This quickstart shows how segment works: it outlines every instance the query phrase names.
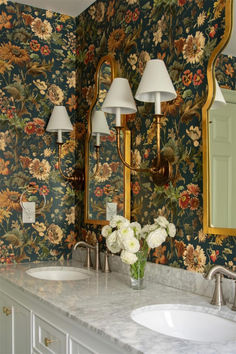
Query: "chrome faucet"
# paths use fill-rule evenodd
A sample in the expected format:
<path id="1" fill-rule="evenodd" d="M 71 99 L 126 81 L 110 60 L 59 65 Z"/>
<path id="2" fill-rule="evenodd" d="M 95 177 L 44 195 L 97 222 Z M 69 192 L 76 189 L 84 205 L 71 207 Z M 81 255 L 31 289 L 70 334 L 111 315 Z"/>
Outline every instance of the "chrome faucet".
<path id="1" fill-rule="evenodd" d="M 211 304 L 219 306 L 224 305 L 226 303 L 224 299 L 222 288 L 222 279 L 223 275 L 224 275 L 235 280 L 235 291 L 234 302 L 232 308 L 233 311 L 236 311 L 236 272 L 231 271 L 224 267 L 219 265 L 215 265 L 217 266 L 212 267 L 206 276 L 207 281 L 208 280 L 212 280 L 214 276 L 215 278 L 215 288 L 213 296 L 211 302 Z"/>
<path id="2" fill-rule="evenodd" d="M 97 271 L 101 269 L 100 260 L 100 256 L 99 241 L 98 243 L 97 241 L 95 246 L 93 246 L 88 243 L 84 241 L 78 241 L 75 245 L 73 249 L 76 250 L 77 247 L 85 247 L 87 250 L 86 260 L 85 265 L 87 268 L 91 268 L 92 266 L 90 250 L 94 250 L 95 256 L 94 269 Z"/>

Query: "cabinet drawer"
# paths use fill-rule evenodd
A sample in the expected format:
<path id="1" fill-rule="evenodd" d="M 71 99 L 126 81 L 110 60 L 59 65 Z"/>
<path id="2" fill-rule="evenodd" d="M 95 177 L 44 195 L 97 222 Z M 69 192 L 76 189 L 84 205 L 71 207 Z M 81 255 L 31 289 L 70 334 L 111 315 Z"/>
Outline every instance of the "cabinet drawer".
<path id="1" fill-rule="evenodd" d="M 34 318 L 34 336 L 33 347 L 41 353 L 44 354 L 53 354 L 51 353 L 60 354 L 67 354 L 67 334 L 62 331 L 58 328 L 35 315 Z"/>
<path id="2" fill-rule="evenodd" d="M 83 344 L 79 343 L 79 341 L 78 341 L 73 338 L 71 338 L 70 341 L 70 354 L 97 354 L 93 351 L 92 351 L 89 349 Z"/>

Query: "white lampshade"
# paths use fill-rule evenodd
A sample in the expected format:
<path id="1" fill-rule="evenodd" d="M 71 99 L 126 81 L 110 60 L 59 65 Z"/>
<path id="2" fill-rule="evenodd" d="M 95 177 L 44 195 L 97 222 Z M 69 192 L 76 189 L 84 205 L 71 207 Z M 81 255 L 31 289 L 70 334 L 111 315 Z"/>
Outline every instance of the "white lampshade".
<path id="1" fill-rule="evenodd" d="M 58 138 L 57 142 L 62 143 L 62 132 L 68 132 L 73 130 L 73 127 L 71 123 L 66 109 L 65 106 L 54 106 L 52 113 L 47 126 L 46 131 L 51 132 L 58 132 Z"/>
<path id="2" fill-rule="evenodd" d="M 140 101 L 147 102 L 155 102 L 157 110 L 160 110 L 160 102 L 168 101 L 176 98 L 177 95 L 169 75 L 167 69 L 163 60 L 156 59 L 150 60 L 147 63 L 139 85 L 136 93 L 135 98 Z M 160 113 L 159 111 L 155 113 Z"/>
<path id="3" fill-rule="evenodd" d="M 104 112 L 100 111 L 94 111 L 92 117 L 92 135 L 97 135 L 95 134 L 99 133 L 102 135 L 110 135 L 110 131 L 107 122 L 106 117 Z"/>
<path id="4" fill-rule="evenodd" d="M 100 111 L 94 111 L 92 115 L 92 135 L 95 136 L 96 136 L 96 146 L 100 146 L 100 136 L 103 135 L 110 135 L 110 131 L 107 122 L 106 117 L 104 112 Z"/>
<path id="5" fill-rule="evenodd" d="M 223 95 L 218 83 L 216 79 L 215 80 L 215 98 L 211 107 L 211 109 L 215 110 L 216 109 L 222 108 L 226 103 L 226 102 Z"/>
<path id="6" fill-rule="evenodd" d="M 116 114 L 116 125 L 120 127 L 120 114 L 131 114 L 137 111 L 135 103 L 129 83 L 127 79 L 123 78 L 115 78 L 112 83 L 102 106 L 102 111 L 109 113 L 113 113 Z"/>

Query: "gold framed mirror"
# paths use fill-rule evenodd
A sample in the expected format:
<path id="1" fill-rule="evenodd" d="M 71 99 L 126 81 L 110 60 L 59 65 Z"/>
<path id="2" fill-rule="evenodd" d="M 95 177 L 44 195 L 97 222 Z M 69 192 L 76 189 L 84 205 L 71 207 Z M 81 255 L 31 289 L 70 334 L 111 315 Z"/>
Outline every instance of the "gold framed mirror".
<path id="1" fill-rule="evenodd" d="M 224 35 L 212 54 L 209 61 L 207 70 L 208 86 L 208 95 L 207 100 L 202 110 L 203 128 L 202 134 L 203 140 L 203 229 L 204 233 L 209 234 L 236 236 L 236 218 L 234 217 L 235 203 L 232 202 L 233 189 L 231 188 L 235 183 L 235 199 L 236 197 L 236 177 L 233 173 L 234 168 L 232 163 L 234 159 L 232 158 L 235 151 L 232 147 L 232 143 L 235 139 L 233 128 L 234 122 L 229 116 L 232 92 L 230 93 L 229 87 L 222 82 L 218 87 L 216 71 L 216 63 L 220 61 L 222 50 L 225 53 L 231 35 L 233 20 L 233 0 L 226 0 L 225 11 L 225 28 Z M 217 91 L 223 94 L 223 100 L 217 107 Z M 236 101 L 233 107 L 235 113 L 236 111 Z M 228 88 L 227 90 L 222 89 L 222 87 Z M 235 63 L 236 61 L 236 52 L 235 54 Z M 235 38 L 233 34 L 232 38 Z"/>
<path id="2" fill-rule="evenodd" d="M 84 223 L 103 225 L 108 224 L 111 217 L 117 214 L 130 219 L 130 170 L 122 165 L 116 150 L 116 135 L 114 127 L 115 114 L 105 114 L 106 119 L 109 129 L 110 135 L 105 135 L 100 137 L 100 145 L 99 150 L 96 150 L 97 141 L 92 131 L 92 119 L 95 112 L 101 113 L 101 107 L 112 81 L 116 77 L 117 69 L 117 64 L 112 55 L 108 55 L 101 58 L 97 66 L 95 76 L 95 82 L 94 97 L 88 112 L 88 129 L 85 144 L 85 208 Z M 129 162 L 131 151 L 131 140 L 130 131 L 126 129 L 126 117 L 123 115 L 122 120 L 123 131 L 122 129 L 122 151 Z"/>

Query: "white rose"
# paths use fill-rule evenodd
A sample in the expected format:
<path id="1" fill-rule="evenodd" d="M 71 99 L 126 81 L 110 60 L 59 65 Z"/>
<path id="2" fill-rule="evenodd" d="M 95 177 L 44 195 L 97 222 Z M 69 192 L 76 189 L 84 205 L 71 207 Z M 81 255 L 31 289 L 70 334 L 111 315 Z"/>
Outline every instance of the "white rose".
<path id="1" fill-rule="evenodd" d="M 174 224 L 173 223 L 169 223 L 168 227 L 167 230 L 168 228 L 168 233 L 170 237 L 174 237 L 176 234 L 176 228 Z"/>
<path id="2" fill-rule="evenodd" d="M 157 219 L 153 219 L 155 220 L 153 221 L 161 227 L 166 228 L 169 224 L 168 220 L 163 216 L 159 216 Z"/>
<path id="3" fill-rule="evenodd" d="M 141 238 L 146 238 L 146 237 L 150 232 L 151 231 L 150 228 L 151 225 L 148 224 L 144 226 L 141 231 Z"/>
<path id="4" fill-rule="evenodd" d="M 118 231 L 114 231 L 107 237 L 106 242 L 107 247 L 112 253 L 116 253 L 120 252 L 121 248 L 121 245 L 118 234 Z"/>
<path id="5" fill-rule="evenodd" d="M 102 229 L 101 233 L 103 237 L 107 238 L 112 232 L 112 230 L 111 226 L 107 225 L 105 225 Z"/>
<path id="6" fill-rule="evenodd" d="M 128 226 L 129 227 L 124 226 L 126 227 L 121 227 L 118 231 L 121 238 L 123 241 L 123 238 L 128 237 L 134 237 L 134 232 L 132 228 Z"/>
<path id="7" fill-rule="evenodd" d="M 142 229 L 140 224 L 137 222 L 132 222 L 130 225 L 130 226 L 134 231 L 136 237 L 139 238 L 139 237 L 141 233 L 141 229 Z"/>
<path id="8" fill-rule="evenodd" d="M 136 255 L 133 253 L 131 253 L 125 250 L 122 250 L 120 257 L 121 257 L 122 262 L 123 262 L 130 265 L 135 263 L 138 259 Z"/>
<path id="9" fill-rule="evenodd" d="M 128 220 L 122 216 L 118 215 L 114 216 L 110 221 L 110 226 L 113 228 L 117 227 L 118 229 L 122 227 L 129 226 L 130 224 L 129 220 Z"/>
<path id="10" fill-rule="evenodd" d="M 139 251 L 140 247 L 139 241 L 134 237 L 133 236 L 129 236 L 127 237 L 123 237 L 122 240 L 123 246 L 125 250 L 131 253 L 135 253 Z"/>
<path id="11" fill-rule="evenodd" d="M 167 236 L 167 233 L 165 229 L 164 228 L 160 228 L 156 230 L 151 232 L 148 236 L 146 240 L 149 247 L 151 248 L 155 248 L 160 246 L 165 240 Z"/>

